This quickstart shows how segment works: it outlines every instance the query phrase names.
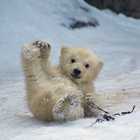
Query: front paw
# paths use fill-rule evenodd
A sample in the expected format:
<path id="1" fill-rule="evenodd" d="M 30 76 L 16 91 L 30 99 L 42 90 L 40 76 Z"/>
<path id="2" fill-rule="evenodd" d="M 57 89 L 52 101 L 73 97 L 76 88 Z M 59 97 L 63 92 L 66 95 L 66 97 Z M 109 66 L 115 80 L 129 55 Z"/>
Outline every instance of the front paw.
<path id="1" fill-rule="evenodd" d="M 85 101 L 88 102 L 92 102 L 93 101 L 92 97 L 92 93 L 87 93 L 85 96 Z"/>
<path id="2" fill-rule="evenodd" d="M 43 54 L 49 54 L 51 50 L 51 45 L 45 42 L 38 40 L 35 41 L 31 44 L 39 48 L 40 49 L 40 53 Z"/>
<path id="3" fill-rule="evenodd" d="M 91 93 L 87 93 L 85 96 L 85 100 L 86 104 L 93 113 L 93 109 L 94 111 L 96 107 L 98 110 L 99 108 L 103 108 L 103 99 L 101 95 L 97 94 L 93 93 L 95 94 Z"/>

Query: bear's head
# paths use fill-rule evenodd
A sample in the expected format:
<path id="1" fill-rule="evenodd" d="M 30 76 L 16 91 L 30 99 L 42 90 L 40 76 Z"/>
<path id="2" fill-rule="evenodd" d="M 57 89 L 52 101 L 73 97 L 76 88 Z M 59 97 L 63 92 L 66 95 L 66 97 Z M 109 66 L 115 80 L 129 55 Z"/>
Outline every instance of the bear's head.
<path id="1" fill-rule="evenodd" d="M 60 68 L 63 74 L 64 74 L 70 78 L 73 81 L 78 84 L 85 82 L 90 82 L 95 80 L 98 75 L 104 64 L 103 60 L 99 58 L 91 51 L 87 48 L 83 47 L 71 47 L 71 48 L 66 46 L 62 46 L 61 49 L 60 64 Z"/>

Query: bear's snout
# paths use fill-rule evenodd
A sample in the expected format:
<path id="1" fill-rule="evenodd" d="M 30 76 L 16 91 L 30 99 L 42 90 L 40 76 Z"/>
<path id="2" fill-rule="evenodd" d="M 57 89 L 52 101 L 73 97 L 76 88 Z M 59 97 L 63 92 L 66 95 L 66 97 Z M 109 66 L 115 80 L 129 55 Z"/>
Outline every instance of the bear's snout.
<path id="1" fill-rule="evenodd" d="M 79 75 L 81 72 L 82 71 L 78 69 L 74 69 L 74 73 L 75 75 Z"/>
<path id="2" fill-rule="evenodd" d="M 75 79 L 80 79 L 81 77 L 81 75 L 79 75 L 83 72 L 82 71 L 76 68 L 72 71 L 71 76 Z"/>

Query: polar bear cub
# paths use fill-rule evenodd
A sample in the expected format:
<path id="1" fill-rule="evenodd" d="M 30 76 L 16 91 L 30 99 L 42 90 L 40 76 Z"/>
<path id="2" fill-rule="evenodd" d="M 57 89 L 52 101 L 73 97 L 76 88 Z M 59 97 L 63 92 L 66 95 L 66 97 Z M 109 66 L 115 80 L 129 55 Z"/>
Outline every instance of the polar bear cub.
<path id="1" fill-rule="evenodd" d="M 78 118 L 82 118 L 85 116 L 98 116 L 100 113 L 100 111 L 87 105 L 86 102 L 91 101 L 101 108 L 103 107 L 103 100 L 101 96 L 95 93 L 95 89 L 93 81 L 96 79 L 99 73 L 103 66 L 104 62 L 99 58 L 91 51 L 87 48 L 83 47 L 73 47 L 61 46 L 61 54 L 60 58 L 59 65 L 55 67 L 51 67 L 51 64 L 49 60 L 50 53 L 51 49 L 51 45 L 47 43 L 43 42 L 39 40 L 37 40 L 32 43 L 24 43 L 21 52 L 21 62 L 25 79 L 26 90 L 27 98 L 27 103 L 30 110 L 34 115 L 38 119 L 46 121 L 56 121 L 61 122 L 78 119 Z"/>

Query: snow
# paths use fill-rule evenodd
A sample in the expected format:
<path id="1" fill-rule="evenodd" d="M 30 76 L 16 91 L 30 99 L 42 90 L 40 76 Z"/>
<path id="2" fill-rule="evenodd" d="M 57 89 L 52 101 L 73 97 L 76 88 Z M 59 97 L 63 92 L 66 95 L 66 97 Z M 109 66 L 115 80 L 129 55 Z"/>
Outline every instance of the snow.
<path id="1" fill-rule="evenodd" d="M 121 14 L 117 15 L 109 10 L 102 10 L 102 11 L 90 6 L 81 0 L 54 0 L 52 1 L 48 0 L 40 1 L 26 0 L 22 1 L 14 0 L 0 0 L 1 7 L 0 10 L 0 43 L 1 41 L 0 50 L 0 139 L 3 140 L 29 140 L 33 139 L 50 140 L 74 139 L 75 140 L 91 140 L 96 139 L 100 140 L 104 139 L 127 140 L 136 140 L 140 139 L 139 131 L 140 133 L 140 76 L 140 20 L 126 17 Z M 115 121 L 105 122 L 93 124 L 97 118 L 85 118 L 64 123 L 57 123 L 51 122 L 49 123 L 36 120 L 26 106 L 24 78 L 22 74 L 20 62 L 20 53 L 23 43 L 28 42 L 32 42 L 37 39 L 50 43 L 52 47 L 51 57 L 50 59 L 53 65 L 57 65 L 60 52 L 60 47 L 64 45 L 70 46 L 84 46 L 89 48 L 105 61 L 105 65 L 99 77 L 95 83 L 97 93 L 101 94 L 105 100 L 105 107 L 104 109 L 112 113 L 116 113 L 124 111 L 130 111 L 135 104 L 136 108 L 132 114 L 116 117 Z M 91 22 L 100 24 L 95 27 L 88 26 L 84 28 L 74 29 L 70 29 L 70 25 L 77 21 L 81 21 L 86 23 Z"/>

